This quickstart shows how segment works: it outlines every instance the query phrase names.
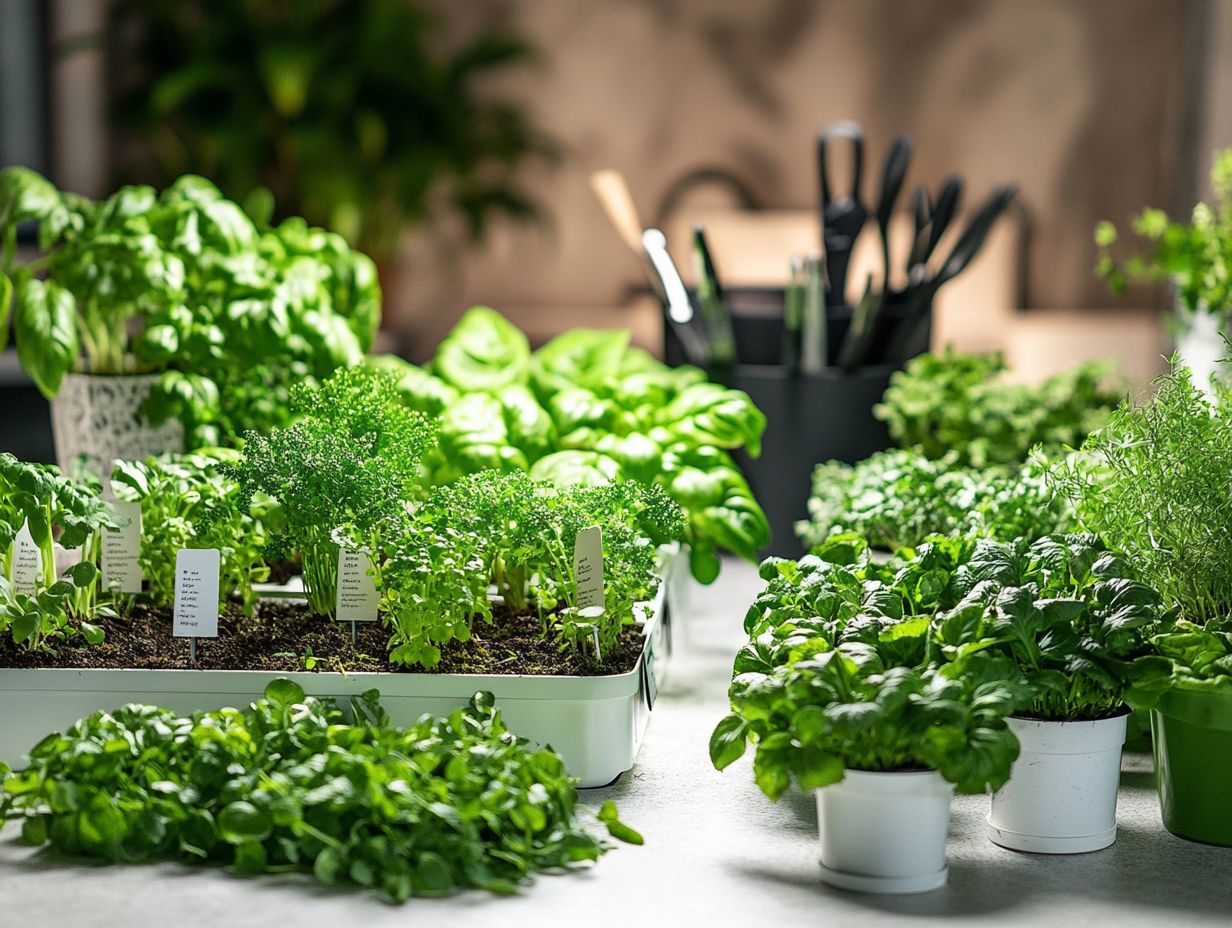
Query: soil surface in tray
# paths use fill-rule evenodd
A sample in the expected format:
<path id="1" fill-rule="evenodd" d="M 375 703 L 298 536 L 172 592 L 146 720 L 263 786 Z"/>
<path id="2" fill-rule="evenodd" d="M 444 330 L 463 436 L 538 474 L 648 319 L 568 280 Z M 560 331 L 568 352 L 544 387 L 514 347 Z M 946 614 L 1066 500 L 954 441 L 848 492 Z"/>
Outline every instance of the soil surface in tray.
<path id="1" fill-rule="evenodd" d="M 292 672 L 308 670 L 306 658 L 311 655 L 313 671 L 571 675 L 588 676 L 629 672 L 636 665 L 644 640 L 639 626 L 627 626 L 622 632 L 618 650 L 600 666 L 588 655 L 560 651 L 552 640 L 542 638 L 537 615 L 511 616 L 497 607 L 492 626 L 477 620 L 470 641 L 444 645 L 440 664 L 431 670 L 392 667 L 387 658 L 388 633 L 381 623 L 359 623 L 357 643 L 351 644 L 351 625 L 313 616 L 302 603 L 262 602 L 255 617 L 247 618 L 230 608 L 219 618 L 219 637 L 198 640 L 196 664 L 189 664 L 189 639 L 173 637 L 171 612 L 137 606 L 130 617 L 98 620 L 107 633 L 103 645 L 59 645 L 55 651 L 30 652 L 17 648 L 7 636 L 0 640 L 0 667 L 21 668 L 197 669 Z"/>

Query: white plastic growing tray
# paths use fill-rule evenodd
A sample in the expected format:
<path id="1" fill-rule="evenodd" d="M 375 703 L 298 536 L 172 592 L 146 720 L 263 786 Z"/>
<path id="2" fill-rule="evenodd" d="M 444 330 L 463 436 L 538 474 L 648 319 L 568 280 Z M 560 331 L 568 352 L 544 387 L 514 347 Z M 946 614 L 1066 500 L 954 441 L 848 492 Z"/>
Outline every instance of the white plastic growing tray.
<path id="1" fill-rule="evenodd" d="M 202 670 L 0 669 L 0 760 L 18 768 L 25 763 L 24 753 L 50 731 L 67 729 L 74 721 L 95 711 L 137 702 L 161 706 L 182 713 L 232 706 L 242 707 L 261 696 L 267 683 L 276 676 L 294 679 L 309 695 L 335 697 L 345 705 L 347 698 L 374 688 L 381 692 L 383 704 L 396 723 L 409 724 L 425 713 L 444 714 L 467 702 L 476 691 L 492 691 L 509 729 L 539 745 L 549 745 L 561 754 L 570 772 L 586 787 L 605 786 L 634 765 L 657 694 L 666 653 L 666 587 L 664 583 L 646 613 L 644 649 L 635 667 L 628 673 L 598 677 L 458 674 L 297 672 Z"/>

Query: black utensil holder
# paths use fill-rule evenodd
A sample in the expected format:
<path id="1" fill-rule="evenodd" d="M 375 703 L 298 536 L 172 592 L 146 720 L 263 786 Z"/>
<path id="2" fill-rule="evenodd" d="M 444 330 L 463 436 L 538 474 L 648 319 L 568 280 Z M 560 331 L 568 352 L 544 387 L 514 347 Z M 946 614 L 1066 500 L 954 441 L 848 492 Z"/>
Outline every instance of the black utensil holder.
<path id="1" fill-rule="evenodd" d="M 782 318 L 783 290 L 771 288 L 727 289 L 739 362 L 729 371 L 709 371 L 712 379 L 745 391 L 768 418 L 761 455 L 755 459 L 740 450 L 735 456 L 769 521 L 773 537 L 763 554 L 797 558 L 805 551 L 794 530 L 796 521 L 806 518 L 814 467 L 830 459 L 852 464 L 892 445 L 885 425 L 873 417 L 873 407 L 881 400 L 892 374 L 908 359 L 928 350 L 931 327 L 931 310 L 910 319 L 902 302 L 892 299 L 886 310 L 887 335 L 879 361 L 850 373 L 833 366 L 813 377 L 791 372 L 782 364 L 784 336 Z M 841 306 L 828 308 L 828 348 L 831 365 L 851 322 L 851 307 Z M 665 356 L 670 364 L 683 364 L 683 352 L 672 331 L 666 329 Z M 893 345 L 895 360 L 880 360 Z"/>
<path id="2" fill-rule="evenodd" d="M 785 335 L 783 324 L 784 289 L 770 287 L 726 288 L 725 295 L 730 310 L 739 364 L 778 365 L 784 362 Z M 928 350 L 931 333 L 931 308 L 912 316 L 909 304 L 897 293 L 892 293 L 877 325 L 878 332 L 869 361 L 871 365 L 902 362 Z M 827 363 L 834 364 L 851 323 L 852 307 L 848 305 L 827 306 Z M 664 358 L 670 365 L 687 364 L 687 357 L 675 332 L 669 327 L 665 327 Z M 695 291 L 688 292 L 696 305 Z"/>
<path id="3" fill-rule="evenodd" d="M 754 459 L 742 450 L 734 455 L 770 523 L 772 537 L 763 554 L 797 558 L 805 551 L 794 530 L 795 522 L 807 517 L 807 500 L 811 491 L 813 469 L 819 463 L 833 459 L 852 464 L 892 445 L 885 425 L 873 417 L 872 408 L 880 400 L 897 365 L 877 365 L 849 374 L 833 368 L 816 377 L 791 376 L 781 366 L 739 365 L 725 382 L 746 392 L 768 418 L 760 456 Z"/>

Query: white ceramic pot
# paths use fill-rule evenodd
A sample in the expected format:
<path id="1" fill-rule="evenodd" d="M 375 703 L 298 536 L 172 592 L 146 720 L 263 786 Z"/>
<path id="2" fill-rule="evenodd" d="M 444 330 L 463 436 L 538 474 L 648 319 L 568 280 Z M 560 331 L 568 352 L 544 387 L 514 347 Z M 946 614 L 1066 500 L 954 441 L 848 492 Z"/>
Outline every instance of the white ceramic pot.
<path id="1" fill-rule="evenodd" d="M 945 850 L 953 786 L 934 771 L 882 773 L 848 770 L 842 781 L 817 791 L 818 814 L 821 845 L 822 880 L 830 885 L 849 890 L 888 894 L 923 893 L 944 886 L 948 873 Z"/>
<path id="2" fill-rule="evenodd" d="M 1007 783 L 993 794 L 987 834 L 995 844 L 1014 850 L 1054 854 L 1084 853 L 1106 848 L 1115 841 L 1117 792 L 1128 715 L 1096 721 L 1056 722 L 1011 718 L 1007 722 L 1022 746 Z"/>
<path id="3" fill-rule="evenodd" d="M 1229 349 L 1222 338 L 1227 332 L 1223 316 L 1202 308 L 1196 312 L 1180 314 L 1177 323 L 1176 349 L 1181 363 L 1190 369 L 1194 384 L 1210 398 L 1214 396 L 1214 384 L 1227 382 L 1229 373 L 1225 359 L 1229 357 Z"/>
<path id="4" fill-rule="evenodd" d="M 51 416 L 58 465 L 66 473 L 73 473 L 81 454 L 87 467 L 100 477 L 115 459 L 140 460 L 155 454 L 183 451 L 184 440 L 181 422 L 171 420 L 155 428 L 138 414 L 160 374 L 106 376 L 70 373 L 64 377 L 59 391 L 51 402 Z"/>

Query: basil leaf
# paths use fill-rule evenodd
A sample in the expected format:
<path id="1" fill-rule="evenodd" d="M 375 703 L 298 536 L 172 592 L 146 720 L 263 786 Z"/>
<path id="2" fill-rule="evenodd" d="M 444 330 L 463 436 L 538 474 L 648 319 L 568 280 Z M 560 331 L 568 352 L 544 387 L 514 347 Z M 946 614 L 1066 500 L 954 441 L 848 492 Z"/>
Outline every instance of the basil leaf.
<path id="1" fill-rule="evenodd" d="M 457 389 L 493 392 L 511 384 L 523 384 L 527 380 L 530 356 L 529 343 L 524 334 L 494 310 L 484 307 L 476 307 L 467 311 L 455 327 L 439 345 L 433 363 L 433 371 Z"/>
<path id="2" fill-rule="evenodd" d="M 73 368 L 79 349 L 75 302 L 71 293 L 56 284 L 26 277 L 17 288 L 15 304 L 14 329 L 19 361 L 41 392 L 50 399 L 58 393 L 64 375 Z"/>

